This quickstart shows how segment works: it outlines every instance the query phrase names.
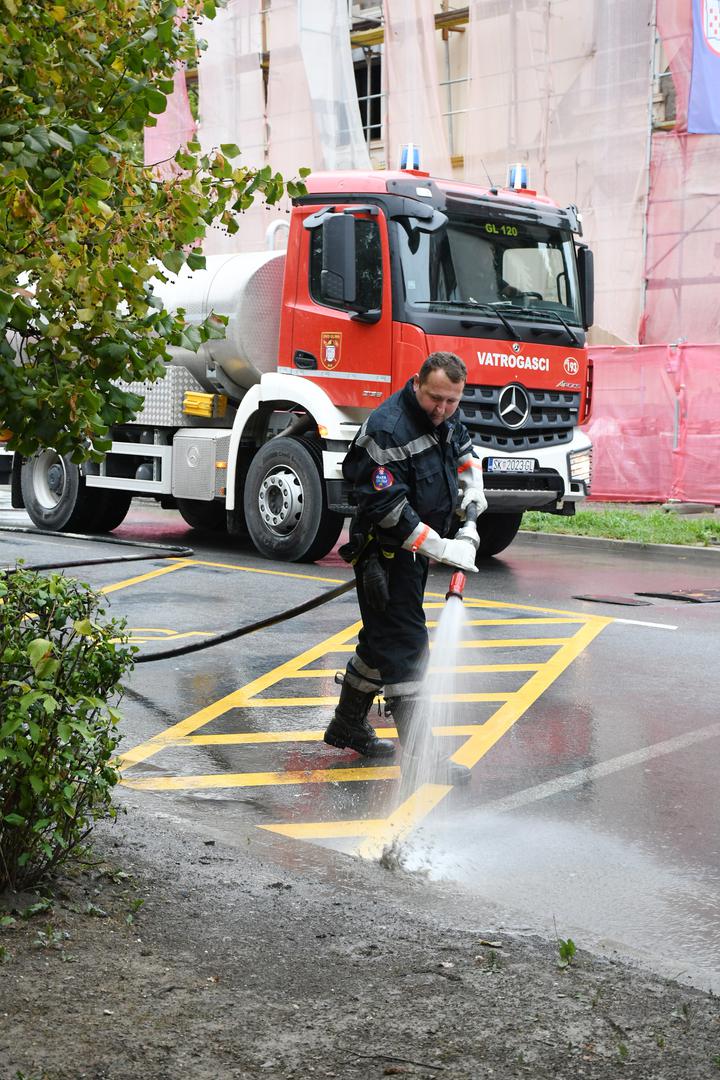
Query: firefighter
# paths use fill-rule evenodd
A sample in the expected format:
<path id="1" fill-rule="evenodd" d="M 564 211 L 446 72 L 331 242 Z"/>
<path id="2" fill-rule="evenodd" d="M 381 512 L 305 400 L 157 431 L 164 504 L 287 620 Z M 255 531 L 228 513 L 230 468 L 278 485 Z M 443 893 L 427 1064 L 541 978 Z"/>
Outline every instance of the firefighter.
<path id="1" fill-rule="evenodd" d="M 346 669 L 337 710 L 324 735 L 325 742 L 340 749 L 348 747 L 369 758 L 393 755 L 394 741 L 376 737 L 367 715 L 381 687 L 407 754 L 415 702 L 427 663 L 428 641 L 423 602 L 430 558 L 465 571 L 475 571 L 477 531 L 447 539 L 456 521 L 456 507 L 462 516 L 472 502 L 480 514 L 486 509 L 481 462 L 475 457 L 469 433 L 456 414 L 467 376 L 463 360 L 449 352 L 432 353 L 416 375 L 372 413 L 359 430 L 342 465 L 357 509 L 351 521 L 349 542 L 339 552 L 354 566 L 362 621 L 357 648 Z"/>

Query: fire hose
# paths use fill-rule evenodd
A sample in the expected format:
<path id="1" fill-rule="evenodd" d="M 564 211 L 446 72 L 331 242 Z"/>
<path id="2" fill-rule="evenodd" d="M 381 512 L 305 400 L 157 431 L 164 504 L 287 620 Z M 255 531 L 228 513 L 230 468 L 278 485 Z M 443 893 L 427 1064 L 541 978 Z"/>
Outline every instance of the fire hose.
<path id="1" fill-rule="evenodd" d="M 299 605 L 263 619 L 214 636 L 209 639 L 175 648 L 136 657 L 133 663 L 141 664 L 185 655 L 231 641 L 296 617 L 323 605 L 356 588 L 355 577 L 348 581 Z M 118 538 L 94 537 L 78 534 L 64 534 L 64 538 L 124 545 L 149 547 L 161 558 L 193 556 L 193 549 L 122 540 Z M 153 558 L 151 554 L 147 554 L 49 564 L 32 565 L 22 568 L 37 571 L 54 570 L 87 565 L 97 565 Z M 456 596 L 462 601 L 467 576 L 461 571 L 457 571 L 452 575 L 446 600 Z M 57 536 L 57 533 L 21 527 L 1 526 L 0 531 Z M 465 531 L 478 533 L 476 528 L 477 510 L 472 504 L 467 509 Z M 18 567 L 0 568 L 0 573 L 13 573 Z M 466 536 L 467 542 L 473 542 Z"/>
<path id="2" fill-rule="evenodd" d="M 274 615 L 214 636 L 209 639 L 175 648 L 136 657 L 133 664 L 140 664 L 178 656 L 202 650 L 247 635 L 301 615 L 330 601 L 357 587 L 354 577 L 335 588 L 320 594 L 303 603 Z M 150 559 L 155 555 L 161 558 L 180 558 L 194 555 L 193 549 L 166 545 L 159 545 L 107 537 L 99 537 L 81 534 L 63 533 L 63 539 L 71 539 L 150 548 L 151 553 L 98 559 L 86 559 L 67 562 L 26 565 L 0 568 L 0 575 L 13 573 L 20 569 L 36 571 L 58 570 L 88 565 L 98 565 Z M 25 527 L 0 526 L 0 532 L 24 533 L 59 537 L 56 532 Z"/>

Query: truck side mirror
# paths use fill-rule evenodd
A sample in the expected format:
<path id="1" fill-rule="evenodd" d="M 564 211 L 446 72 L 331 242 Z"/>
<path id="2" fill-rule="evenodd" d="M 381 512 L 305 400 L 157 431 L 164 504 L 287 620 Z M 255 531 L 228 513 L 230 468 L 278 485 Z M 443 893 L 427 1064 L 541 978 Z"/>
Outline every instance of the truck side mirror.
<path id="1" fill-rule="evenodd" d="M 583 325 L 586 330 L 590 328 L 594 321 L 594 264 L 593 253 L 586 245 L 580 245 L 577 250 L 578 267 Z"/>
<path id="2" fill-rule="evenodd" d="M 352 215 L 347 215 L 335 213 L 327 216 L 322 223 L 322 264 L 320 288 L 322 298 L 333 302 L 354 305 L 357 299 L 356 264 L 355 219 Z"/>

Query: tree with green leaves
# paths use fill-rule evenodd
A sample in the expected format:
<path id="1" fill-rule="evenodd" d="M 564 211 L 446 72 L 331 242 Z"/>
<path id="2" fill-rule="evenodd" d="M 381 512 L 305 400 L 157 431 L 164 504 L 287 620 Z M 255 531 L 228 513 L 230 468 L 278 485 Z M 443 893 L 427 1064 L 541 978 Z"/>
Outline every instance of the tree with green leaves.
<path id="1" fill-rule="evenodd" d="M 81 457 L 100 457 L 110 447 L 109 428 L 130 421 L 142 402 L 118 383 L 161 377 L 171 344 L 197 349 L 203 341 L 225 334 L 222 322 L 215 318 L 188 328 L 179 313 L 166 313 L 148 285 L 152 277 L 205 266 L 198 247 L 208 225 L 218 220 L 232 233 L 238 230 L 238 218 L 259 194 L 269 203 L 304 192 L 302 179 L 286 183 L 269 166 L 256 170 L 230 164 L 241 151 L 231 144 L 205 156 L 194 143 L 176 154 L 176 176 L 161 180 L 142 163 L 142 129 L 165 109 L 178 63 L 196 63 L 197 49 L 192 23 L 215 12 L 213 0 L 191 0 L 183 5 L 155 0 L 0 0 L 0 107 L 0 428 L 13 432 L 9 447 L 27 456 L 43 446 Z"/>

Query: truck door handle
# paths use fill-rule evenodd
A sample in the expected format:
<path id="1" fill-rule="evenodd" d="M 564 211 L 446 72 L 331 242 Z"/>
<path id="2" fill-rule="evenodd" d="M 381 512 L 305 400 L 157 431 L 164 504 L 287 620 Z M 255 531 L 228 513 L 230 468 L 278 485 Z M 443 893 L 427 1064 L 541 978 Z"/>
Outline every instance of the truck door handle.
<path id="1" fill-rule="evenodd" d="M 303 369 L 317 369 L 317 359 L 313 354 L 301 350 L 297 350 L 294 355 L 293 360 L 295 367 Z"/>

